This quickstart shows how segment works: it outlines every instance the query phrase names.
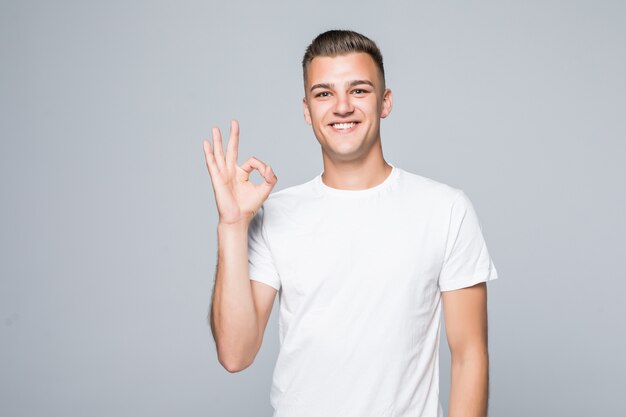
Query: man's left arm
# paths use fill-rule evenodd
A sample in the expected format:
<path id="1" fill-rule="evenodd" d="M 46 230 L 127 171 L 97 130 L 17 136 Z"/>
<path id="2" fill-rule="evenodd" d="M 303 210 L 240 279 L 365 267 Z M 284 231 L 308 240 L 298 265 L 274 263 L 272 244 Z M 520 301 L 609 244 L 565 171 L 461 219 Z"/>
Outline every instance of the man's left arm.
<path id="1" fill-rule="evenodd" d="M 487 294 L 486 283 L 483 282 L 470 287 L 449 291 L 442 291 L 442 295 L 446 333 L 451 355 L 451 383 L 449 405 L 449 417 L 487 417 L 488 399 L 488 383 L 489 367 L 487 325 Z"/>

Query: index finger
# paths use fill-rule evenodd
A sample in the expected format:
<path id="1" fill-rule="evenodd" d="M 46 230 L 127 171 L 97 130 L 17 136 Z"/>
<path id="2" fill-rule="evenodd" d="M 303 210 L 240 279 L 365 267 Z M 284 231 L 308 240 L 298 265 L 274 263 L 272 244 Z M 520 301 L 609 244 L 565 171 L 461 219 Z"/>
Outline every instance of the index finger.
<path id="1" fill-rule="evenodd" d="M 226 159 L 227 163 L 237 165 L 238 152 L 239 132 L 239 125 L 236 119 L 231 120 L 230 133 L 226 153 Z"/>

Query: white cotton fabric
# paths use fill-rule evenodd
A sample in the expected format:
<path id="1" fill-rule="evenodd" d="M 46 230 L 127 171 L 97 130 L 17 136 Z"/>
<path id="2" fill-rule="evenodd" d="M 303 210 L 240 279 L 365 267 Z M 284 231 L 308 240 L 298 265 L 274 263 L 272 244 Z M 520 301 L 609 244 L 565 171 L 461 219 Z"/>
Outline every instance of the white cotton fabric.
<path id="1" fill-rule="evenodd" d="M 279 290 L 279 324 L 280 350 L 274 372 L 270 399 L 276 417 L 441 417 L 438 358 L 442 291 L 454 290 L 497 278 L 497 272 L 487 250 L 473 206 L 464 192 L 447 185 L 403 170 L 392 165 L 392 172 L 380 185 L 364 190 L 340 190 L 324 185 L 320 174 L 309 182 L 275 192 L 266 200 L 249 226 L 249 273 L 251 279 L 262 282 Z"/>

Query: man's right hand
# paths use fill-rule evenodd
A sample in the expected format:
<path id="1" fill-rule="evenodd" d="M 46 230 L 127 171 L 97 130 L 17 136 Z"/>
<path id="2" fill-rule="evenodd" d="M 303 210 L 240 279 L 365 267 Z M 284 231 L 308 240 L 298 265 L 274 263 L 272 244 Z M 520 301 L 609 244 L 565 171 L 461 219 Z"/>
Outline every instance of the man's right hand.
<path id="1" fill-rule="evenodd" d="M 206 162 L 211 179 L 219 214 L 219 222 L 223 224 L 231 224 L 244 221 L 249 223 L 268 196 L 276 183 L 277 179 L 270 166 L 254 157 L 250 158 L 239 167 L 237 163 L 239 132 L 239 126 L 237 120 L 231 120 L 230 134 L 225 157 L 223 151 L 221 133 L 218 128 L 212 128 L 213 147 L 207 139 L 203 143 Z M 255 168 L 264 179 L 263 183 L 257 185 L 249 181 L 249 176 Z"/>

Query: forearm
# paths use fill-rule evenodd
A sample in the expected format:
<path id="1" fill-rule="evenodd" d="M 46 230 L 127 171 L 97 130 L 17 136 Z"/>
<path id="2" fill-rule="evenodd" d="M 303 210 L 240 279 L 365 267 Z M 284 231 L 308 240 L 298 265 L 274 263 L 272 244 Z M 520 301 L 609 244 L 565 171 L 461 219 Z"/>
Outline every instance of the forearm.
<path id="1" fill-rule="evenodd" d="M 218 263 L 211 307 L 211 327 L 217 348 L 218 358 L 221 364 L 230 371 L 237 371 L 249 366 L 258 350 L 259 326 L 248 273 L 248 252 L 247 242 L 248 222 L 233 224 L 218 224 Z"/>
<path id="2" fill-rule="evenodd" d="M 449 417 L 483 417 L 487 416 L 488 403 L 488 387 L 489 361 L 487 352 L 474 353 L 475 354 L 452 358 L 451 371 L 451 384 L 449 404 Z"/>

